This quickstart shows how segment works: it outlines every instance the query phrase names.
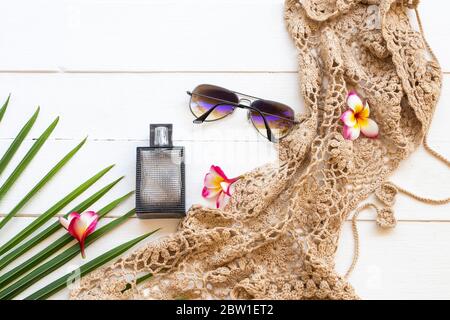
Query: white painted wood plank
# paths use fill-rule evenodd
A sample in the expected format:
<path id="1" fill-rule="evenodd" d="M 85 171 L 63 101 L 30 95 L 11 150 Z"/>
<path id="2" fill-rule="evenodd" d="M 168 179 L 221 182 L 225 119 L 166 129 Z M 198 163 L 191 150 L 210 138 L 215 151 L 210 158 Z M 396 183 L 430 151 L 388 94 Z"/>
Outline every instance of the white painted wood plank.
<path id="1" fill-rule="evenodd" d="M 0 70 L 101 71 L 297 71 L 296 51 L 285 28 L 283 16 L 284 0 L 186 0 L 182 1 L 164 0 L 134 0 L 130 1 L 102 0 L 93 1 L 85 0 L 17 0 L 0 3 L 0 11 L 6 13 L 0 24 L 0 28 L 4 31 L 0 43 L 3 49 L 0 53 Z M 427 37 L 440 59 L 445 71 L 450 71 L 450 59 L 447 54 L 449 39 L 449 20 L 446 15 L 450 7 L 450 3 L 442 1 L 436 6 L 436 0 L 421 3 L 420 8 Z"/>
<path id="2" fill-rule="evenodd" d="M 450 265 L 450 256 L 442 253 L 447 251 L 448 244 L 450 240 L 450 223 L 444 223 L 402 222 L 394 229 L 390 231 L 379 230 L 374 222 L 366 222 L 358 223 L 361 237 L 361 253 L 359 262 L 350 280 L 359 295 L 364 299 L 450 299 L 450 279 L 449 275 Z M 158 227 L 163 227 L 161 231 L 146 241 L 152 241 L 176 230 L 177 220 L 148 220 L 130 219 L 130 220 L 87 248 L 87 261 L 77 257 L 25 291 L 17 298 L 23 298 L 39 289 L 52 281 L 119 244 Z M 351 261 L 353 246 L 350 223 L 345 223 L 336 262 L 338 272 L 344 274 Z M 17 264 L 27 259 L 61 235 L 62 231 L 16 262 Z M 52 299 L 66 299 L 69 291 L 66 289 L 53 296 Z M 14 224 L 23 226 L 29 223 L 32 218 L 17 218 Z M 7 238 L 14 234 L 10 229 L 6 234 Z M 105 219 L 102 224 L 107 223 L 111 219 Z M 0 243 L 6 240 L 0 239 Z"/>
<path id="3" fill-rule="evenodd" d="M 35 172 L 43 174 L 64 154 L 80 139 L 88 132 L 93 139 L 121 139 L 117 144 L 112 142 L 92 141 L 69 166 L 74 168 L 68 179 L 58 183 L 58 179 L 48 187 L 50 194 L 62 196 L 82 181 L 77 172 L 84 172 L 86 178 L 110 163 L 117 163 L 116 176 L 126 174 L 129 178 L 116 189 L 121 193 L 134 189 L 134 147 L 148 145 L 148 122 L 166 122 L 172 119 L 175 125 L 175 140 L 187 147 L 187 155 L 192 163 L 199 163 L 198 169 L 188 170 L 188 203 L 196 203 L 201 200 L 196 191 L 199 187 L 198 177 L 202 176 L 209 165 L 213 163 L 231 167 L 227 171 L 239 173 L 275 158 L 276 153 L 272 145 L 256 134 L 252 126 L 246 122 L 242 113 L 216 124 L 199 127 L 191 123 L 191 115 L 186 109 L 187 99 L 182 92 L 186 83 L 200 83 L 202 77 L 208 78 L 208 82 L 219 83 L 225 86 L 253 89 L 263 94 L 272 90 L 277 99 L 291 100 L 291 105 L 302 104 L 296 93 L 296 76 L 283 74 L 246 75 L 225 75 L 186 75 L 129 75 L 124 76 L 76 75 L 2 75 L 0 83 L 17 89 L 1 127 L 0 135 L 5 138 L 0 144 L 0 151 L 4 152 L 24 121 L 23 116 L 32 114 L 36 102 L 42 103 L 42 113 L 30 136 L 36 138 L 57 113 L 61 115 L 61 122 L 53 135 L 58 139 L 71 139 L 67 142 L 59 141 L 49 142 L 30 167 L 23 183 L 19 182 L 1 204 L 0 212 L 7 212 L 25 193 L 38 178 Z M 404 186 L 421 194 L 436 198 L 448 197 L 448 170 L 419 149 L 394 175 L 393 180 Z M 446 126 L 447 113 L 450 109 L 444 107 L 450 99 L 449 86 L 444 85 L 442 98 L 437 109 L 430 135 L 430 140 L 435 148 L 448 157 L 450 148 Z M 448 206 L 431 208 L 399 196 L 397 208 L 399 218 L 410 219 L 448 219 Z M 33 215 L 41 212 L 57 199 L 37 198 L 31 207 Z M 5 179 L 31 145 L 29 140 L 20 150 L 9 168 L 0 180 Z M 176 108 L 148 112 L 146 105 L 164 105 L 166 99 L 168 105 L 181 106 Z M 158 83 L 168 83 L 156 95 L 145 90 L 148 85 L 158 87 Z M 253 162 L 247 162 L 248 150 L 252 156 L 256 148 L 258 156 Z M 241 141 L 237 142 L 212 142 L 220 139 Z M 247 144 L 244 140 L 253 139 L 260 142 Z M 172 85 L 179 94 L 171 94 Z M 127 92 L 121 91 L 122 86 L 129 88 Z M 138 140 L 128 142 L 128 138 Z M 104 183 L 113 179 L 103 179 Z M 132 111 L 127 113 L 130 104 Z M 143 114 L 150 114 L 147 119 Z M 56 91 L 52 88 L 62 88 Z M 122 125 L 130 123 L 136 125 Z"/>
<path id="4" fill-rule="evenodd" d="M 450 137 L 448 133 L 448 119 L 450 119 L 450 74 L 446 74 L 443 78 L 443 83 L 442 85 L 440 98 L 436 107 L 435 111 L 429 131 L 428 135 L 428 139 L 434 147 L 439 148 L 439 142 L 445 142 L 450 140 Z M 448 157 L 450 157 L 450 154 L 445 152 L 443 148 L 440 149 Z"/>
<path id="5" fill-rule="evenodd" d="M 419 149 L 400 165 L 399 169 L 395 171 L 390 180 L 402 187 L 420 196 L 433 199 L 445 199 L 450 197 L 450 171 L 448 167 L 428 154 L 421 146 Z M 438 206 L 434 206 L 422 203 L 405 196 L 399 193 L 394 207 L 397 217 L 402 220 L 405 217 L 416 218 L 420 220 L 450 220 L 450 204 Z M 450 155 L 450 142 L 439 142 L 433 144 L 434 149 L 449 157 Z"/>
<path id="6" fill-rule="evenodd" d="M 58 114 L 62 118 L 53 136 L 60 139 L 83 138 L 87 133 L 91 139 L 148 140 L 150 123 L 174 123 L 174 140 L 195 140 L 214 141 L 218 140 L 265 141 L 250 123 L 244 110 L 236 110 L 235 114 L 215 123 L 196 125 L 192 123 L 194 118 L 189 109 L 189 96 L 185 93 L 202 83 L 218 84 L 224 87 L 278 101 L 289 105 L 298 112 L 303 112 L 303 104 L 300 95 L 296 74 L 264 74 L 107 74 L 0 74 L 0 100 L 12 92 L 10 108 L 0 126 L 0 138 L 12 138 L 39 104 L 42 108 L 41 115 L 32 132 L 32 137 L 37 137 Z"/>
<path id="7" fill-rule="evenodd" d="M 65 212 L 108 183 L 123 175 L 125 179 L 121 182 L 91 209 L 98 210 L 112 200 L 135 189 L 135 147 L 146 145 L 148 141 L 89 141 L 77 155 L 20 213 L 27 215 L 37 215 L 43 212 L 78 185 L 104 167 L 115 163 L 116 167 L 76 201 L 66 208 Z M 237 176 L 256 167 L 276 159 L 277 153 L 270 144 L 254 142 L 203 142 L 175 141 L 176 144 L 184 145 L 186 149 L 186 193 L 187 209 L 193 204 L 213 205 L 201 197 L 204 176 L 211 164 L 219 165 L 231 176 Z M 391 180 L 421 195 L 437 199 L 449 196 L 450 171 L 446 167 L 432 158 L 421 149 L 403 163 Z M 31 188 L 63 155 L 75 145 L 75 141 L 58 141 L 48 141 L 24 174 L 0 203 L 0 213 L 5 215 Z M 441 220 L 450 221 L 450 205 L 436 206 L 425 205 L 399 194 L 395 207 L 396 215 L 399 220 Z M 27 142 L 12 163 L 16 164 L 31 142 Z M 374 219 L 374 213 L 370 211 L 361 215 L 361 219 Z M 4 181 L 15 166 L 8 167 L 0 181 Z M 450 143 L 440 143 L 444 152 L 450 150 Z M 5 141 L 0 141 L 0 150 L 4 150 L 7 145 Z M 130 206 L 134 206 L 134 196 L 125 203 Z"/>
<path id="8" fill-rule="evenodd" d="M 448 18 L 448 13 L 450 9 L 450 2 L 446 1 L 433 0 L 429 1 L 421 1 L 419 5 L 419 12 L 422 22 L 426 39 L 435 53 L 441 65 L 443 71 L 449 73 L 450 71 L 450 58 L 448 54 L 450 39 L 450 21 Z"/>
<path id="9" fill-rule="evenodd" d="M 148 146 L 148 141 L 88 141 L 71 162 L 22 210 L 20 214 L 33 215 L 40 214 L 62 198 L 77 186 L 103 168 L 111 164 L 117 164 L 108 174 L 82 195 L 78 201 L 73 201 L 62 213 L 66 212 L 93 193 L 122 175 L 127 177 L 122 181 L 91 209 L 98 210 L 111 201 L 135 189 L 135 176 L 136 146 Z M 184 145 L 186 149 L 186 204 L 187 208 L 194 204 L 213 205 L 201 197 L 204 176 L 212 164 L 220 165 L 230 177 L 237 176 L 256 167 L 264 164 L 276 158 L 276 153 L 271 144 L 254 142 L 228 142 L 224 143 L 210 142 L 174 142 L 177 144 Z M 47 142 L 20 179 L 0 202 L 0 213 L 3 215 L 13 208 L 32 187 L 66 153 L 78 142 L 57 140 Z M 15 165 L 32 143 L 28 140 L 13 161 Z M 0 179 L 1 184 L 9 175 L 15 166 L 11 164 Z M 134 196 L 124 203 L 129 207 L 134 207 Z M 0 150 L 5 150 L 8 144 L 4 140 L 0 142 Z"/>
<path id="10" fill-rule="evenodd" d="M 0 22 L 0 27 L 3 31 L 0 40 L 0 45 L 2 49 L 0 53 L 0 70 L 13 70 L 22 71 L 26 70 L 41 71 L 58 70 L 59 63 L 62 63 L 62 52 L 61 42 L 63 39 L 63 27 L 66 22 L 64 18 L 61 14 L 63 7 L 63 1 L 43 0 L 36 1 L 30 0 L 18 0 L 16 1 L 4 1 L 0 2 L 0 12 L 2 12 L 2 18 Z"/>
<path id="11" fill-rule="evenodd" d="M 0 23 L 0 27 L 11 34 L 4 41 L 4 47 L 11 47 L 10 52 L 0 55 L 0 70 L 21 70 L 40 69 L 42 65 L 47 65 L 50 70 L 163 70 L 246 70 L 250 71 L 269 70 L 296 70 L 295 50 L 285 30 L 283 16 L 283 1 L 264 0 L 252 1 L 223 0 L 209 1 L 199 0 L 177 1 L 148 0 L 118 1 L 46 1 L 19 1 L 12 3 L 4 3 L 1 8 L 3 12 L 12 12 L 12 18 Z M 47 45 L 45 50 L 52 51 L 55 57 L 46 59 L 30 58 L 23 54 L 13 55 L 27 49 L 31 44 Z M 30 22 L 19 24 L 16 18 L 29 3 L 34 3 L 30 10 Z M 25 26 L 34 24 L 38 26 L 32 34 L 23 33 Z M 37 41 L 44 37 L 44 42 Z M 33 38 L 36 32 L 39 36 Z M 278 50 L 282 48 L 290 50 Z"/>
<path id="12" fill-rule="evenodd" d="M 450 258 L 448 254 L 449 235 L 450 227 L 449 223 L 429 223 L 405 222 L 399 223 L 394 230 L 385 230 L 378 228 L 374 222 L 359 222 L 358 226 L 361 238 L 360 258 L 355 270 L 349 279 L 362 299 L 450 299 Z M 343 235 L 337 255 L 337 270 L 344 274 L 350 265 L 353 253 L 353 241 L 350 222 L 347 222 L 343 229 Z"/>
<path id="13" fill-rule="evenodd" d="M 284 74 L 209 74 L 107 75 L 5 75 L 0 75 L 0 87 L 15 90 L 10 107 L 0 127 L 0 152 L 4 152 L 25 120 L 34 110 L 36 102 L 42 104 L 42 113 L 30 136 L 36 138 L 57 113 L 61 115 L 61 122 L 52 137 L 69 141 L 50 140 L 33 162 L 23 178 L 0 204 L 0 212 L 4 213 L 11 209 L 39 178 L 87 133 L 93 138 L 101 141 L 91 141 L 80 154 L 68 167 L 67 178 L 58 178 L 44 190 L 55 198 L 37 197 L 23 212 L 29 214 L 39 214 L 83 180 L 109 164 L 115 163 L 119 164 L 106 179 L 102 180 L 103 185 L 121 175 L 127 175 L 127 179 L 114 190 L 115 197 L 134 189 L 134 175 L 135 147 L 148 145 L 148 122 L 174 122 L 176 143 L 187 146 L 188 161 L 195 165 L 188 170 L 187 204 L 202 202 L 199 192 L 201 183 L 200 179 L 212 163 L 222 165 L 231 175 L 240 173 L 276 158 L 275 149 L 256 133 L 243 114 L 238 113 L 228 119 L 209 125 L 199 126 L 192 124 L 190 112 L 186 110 L 187 98 L 183 92 L 186 87 L 192 87 L 203 81 L 214 83 L 264 96 L 269 92 L 276 100 L 287 101 L 301 113 L 301 100 L 298 96 L 296 75 Z M 427 155 L 422 149 L 409 158 L 394 175 L 392 180 L 420 194 L 434 198 L 448 197 L 449 170 Z M 436 112 L 430 134 L 430 140 L 434 148 L 449 157 L 450 149 L 446 121 L 449 117 L 450 88 L 445 81 L 441 100 Z M 396 208 L 398 219 L 449 220 L 448 206 L 430 207 L 400 196 Z M 5 179 L 31 145 L 30 140 L 21 149 L 0 181 Z M 251 162 L 247 161 L 256 151 L 258 156 Z M 175 107 L 168 109 L 158 107 L 166 105 Z M 161 90 L 148 91 L 147 87 Z M 253 140 L 258 142 L 248 143 L 244 140 Z M 80 177 L 78 172 L 83 172 L 86 176 Z M 214 142 L 224 139 L 229 142 Z M 110 139 L 120 139 L 116 143 Z"/>
<path id="14" fill-rule="evenodd" d="M 91 139 L 148 140 L 149 123 L 164 123 L 169 122 L 174 124 L 174 140 L 207 141 L 265 141 L 247 120 L 245 111 L 239 109 L 231 116 L 213 123 L 198 125 L 192 123 L 193 117 L 189 109 L 189 97 L 185 92 L 202 83 L 210 83 L 265 98 L 279 101 L 291 106 L 297 113 L 304 113 L 304 104 L 299 92 L 298 78 L 296 74 L 202 74 L 195 74 L 32 74 L 0 74 L 0 100 L 5 99 L 9 92 L 13 93 L 9 109 L 0 126 L 0 138 L 13 138 L 26 120 L 34 111 L 37 105 L 41 105 L 41 114 L 30 136 L 36 138 L 57 115 L 61 116 L 60 122 L 52 137 L 63 139 L 83 138 L 87 133 Z M 450 93 L 450 75 L 446 75 L 444 81 L 441 99 L 437 108 L 430 134 L 430 142 L 449 141 L 447 121 L 450 117 Z"/>

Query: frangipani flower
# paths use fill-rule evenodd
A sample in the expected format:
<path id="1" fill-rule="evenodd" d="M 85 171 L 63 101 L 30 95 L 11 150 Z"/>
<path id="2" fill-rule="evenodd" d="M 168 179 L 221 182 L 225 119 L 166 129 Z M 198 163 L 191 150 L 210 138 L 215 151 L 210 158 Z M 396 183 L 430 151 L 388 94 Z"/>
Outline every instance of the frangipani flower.
<path id="1" fill-rule="evenodd" d="M 82 257 L 85 258 L 85 253 L 84 249 L 85 239 L 95 230 L 99 218 L 98 214 L 92 211 L 88 211 L 81 214 L 74 212 L 70 213 L 67 218 L 61 217 L 60 222 L 69 233 L 79 242 L 81 251 Z"/>
<path id="2" fill-rule="evenodd" d="M 377 124 L 373 119 L 369 119 L 370 113 L 369 105 L 367 101 L 363 102 L 356 92 L 350 91 L 347 97 L 347 104 L 349 109 L 343 113 L 340 119 L 344 124 L 343 135 L 345 139 L 350 140 L 356 140 L 360 135 L 360 133 L 369 138 L 377 138 L 379 133 L 379 129 Z"/>
<path id="3" fill-rule="evenodd" d="M 231 185 L 235 182 L 241 178 L 241 176 L 231 179 L 227 178 L 227 177 L 220 167 L 212 165 L 210 169 L 209 173 L 207 173 L 204 179 L 204 187 L 202 191 L 202 196 L 205 198 L 212 198 L 216 197 L 216 207 L 219 209 L 226 195 L 227 196 L 231 196 Z"/>

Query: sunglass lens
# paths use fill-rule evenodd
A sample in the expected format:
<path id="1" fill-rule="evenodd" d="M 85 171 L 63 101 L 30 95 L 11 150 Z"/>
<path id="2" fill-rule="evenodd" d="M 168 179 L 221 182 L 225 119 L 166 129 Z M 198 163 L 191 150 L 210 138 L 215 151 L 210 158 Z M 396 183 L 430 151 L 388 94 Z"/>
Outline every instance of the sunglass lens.
<path id="1" fill-rule="evenodd" d="M 283 104 L 277 102 L 265 100 L 257 100 L 250 105 L 257 110 L 250 110 L 249 113 L 250 118 L 257 131 L 265 137 L 273 142 L 277 142 L 288 134 L 294 123 L 295 118 L 294 111 L 289 107 Z M 270 129 L 272 135 L 269 139 L 267 129 L 265 124 L 265 120 Z"/>
<path id="2" fill-rule="evenodd" d="M 238 96 L 234 93 L 224 88 L 211 85 L 200 85 L 194 89 L 191 99 L 190 106 L 192 112 L 197 118 L 201 116 L 214 107 L 214 109 L 208 116 L 205 121 L 211 121 L 218 120 L 225 117 L 233 112 L 235 107 L 232 103 L 237 104 L 239 100 Z"/>

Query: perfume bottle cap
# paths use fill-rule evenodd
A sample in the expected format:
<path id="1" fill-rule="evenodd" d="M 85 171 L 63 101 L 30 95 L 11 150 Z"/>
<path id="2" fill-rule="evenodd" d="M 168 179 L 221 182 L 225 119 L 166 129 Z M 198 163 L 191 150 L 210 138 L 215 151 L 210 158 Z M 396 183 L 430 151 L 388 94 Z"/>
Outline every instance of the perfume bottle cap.
<path id="1" fill-rule="evenodd" d="M 150 127 L 150 146 L 153 147 L 165 147 L 165 148 L 173 146 L 172 141 L 172 131 L 173 125 L 171 124 L 151 124 Z"/>

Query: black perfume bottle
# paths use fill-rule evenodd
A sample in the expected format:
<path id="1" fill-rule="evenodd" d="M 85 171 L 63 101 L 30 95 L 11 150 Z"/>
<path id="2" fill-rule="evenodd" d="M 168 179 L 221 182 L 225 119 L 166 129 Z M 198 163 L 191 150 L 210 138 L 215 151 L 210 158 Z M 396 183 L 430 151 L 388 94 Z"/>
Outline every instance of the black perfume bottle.
<path id="1" fill-rule="evenodd" d="M 172 124 L 150 124 L 150 147 L 137 147 L 137 154 L 136 181 L 136 213 L 139 218 L 147 219 L 168 218 L 181 218 L 185 216 L 185 152 L 184 147 L 173 146 L 172 139 Z"/>

